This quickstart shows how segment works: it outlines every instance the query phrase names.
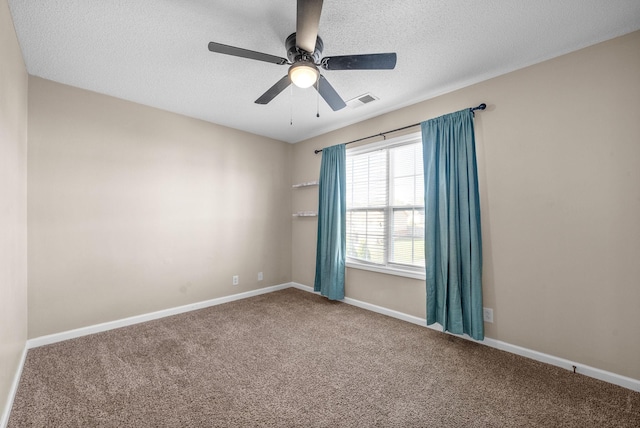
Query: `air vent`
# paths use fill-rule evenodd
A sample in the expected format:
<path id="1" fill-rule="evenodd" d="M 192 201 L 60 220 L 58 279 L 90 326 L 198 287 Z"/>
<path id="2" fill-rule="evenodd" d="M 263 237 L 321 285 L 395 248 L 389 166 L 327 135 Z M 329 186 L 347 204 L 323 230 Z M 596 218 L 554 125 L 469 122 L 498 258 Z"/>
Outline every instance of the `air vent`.
<path id="1" fill-rule="evenodd" d="M 379 98 L 369 93 L 366 93 L 350 100 L 346 102 L 347 105 L 352 108 L 356 108 L 372 102 L 378 100 L 379 100 Z"/>

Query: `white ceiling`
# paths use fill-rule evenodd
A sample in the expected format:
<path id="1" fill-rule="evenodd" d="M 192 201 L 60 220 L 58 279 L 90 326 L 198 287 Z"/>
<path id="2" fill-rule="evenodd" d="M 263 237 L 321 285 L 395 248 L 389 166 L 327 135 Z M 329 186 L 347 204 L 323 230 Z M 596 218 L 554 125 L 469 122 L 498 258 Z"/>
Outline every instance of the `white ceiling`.
<path id="1" fill-rule="evenodd" d="M 354 109 L 349 107 L 334 113 L 323 100 L 319 100 L 320 118 L 316 117 L 318 98 L 313 88 L 286 90 L 266 106 L 253 102 L 287 72 L 287 67 L 208 52 L 207 44 L 211 41 L 285 57 L 284 39 L 295 30 L 296 0 L 49 0 L 8 0 L 28 72 L 36 76 L 281 140 L 293 143 L 535 63 L 640 29 L 640 0 L 367 0 L 351 1 L 325 0 L 319 27 L 326 56 L 397 51 L 398 59 L 395 71 L 327 71 L 323 73 L 345 101 L 369 92 L 381 100 Z"/>

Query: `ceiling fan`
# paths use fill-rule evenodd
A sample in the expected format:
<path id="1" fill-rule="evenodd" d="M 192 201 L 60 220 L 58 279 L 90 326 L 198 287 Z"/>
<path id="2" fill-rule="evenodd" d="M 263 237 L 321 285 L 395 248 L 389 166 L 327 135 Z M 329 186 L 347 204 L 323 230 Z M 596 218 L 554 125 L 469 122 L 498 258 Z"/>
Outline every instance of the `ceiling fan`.
<path id="1" fill-rule="evenodd" d="M 324 46 L 322 40 L 318 35 L 318 29 L 323 0 L 297 0 L 297 9 L 296 32 L 287 37 L 285 44 L 288 59 L 272 55 L 213 42 L 208 43 L 208 49 L 213 52 L 272 63 L 279 65 L 290 65 L 288 73 L 256 100 L 256 104 L 267 104 L 288 87 L 292 83 L 297 86 L 303 88 L 314 86 L 321 96 L 334 111 L 340 110 L 346 106 L 345 102 L 320 72 L 319 68 L 326 70 L 389 70 L 395 68 L 397 58 L 396 53 L 385 53 L 321 57 Z"/>

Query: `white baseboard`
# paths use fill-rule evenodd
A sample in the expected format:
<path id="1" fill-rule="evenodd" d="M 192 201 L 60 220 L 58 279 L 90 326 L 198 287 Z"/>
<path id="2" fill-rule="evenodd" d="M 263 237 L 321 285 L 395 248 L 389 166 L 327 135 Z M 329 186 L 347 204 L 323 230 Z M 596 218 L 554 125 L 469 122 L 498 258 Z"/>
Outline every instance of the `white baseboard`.
<path id="1" fill-rule="evenodd" d="M 1 415 L 0 416 L 0 427 L 5 428 L 7 427 L 9 420 L 10 414 L 17 391 L 25 362 L 28 348 L 25 344 L 20 360 L 19 364 L 16 370 L 6 402 Z"/>
<path id="2" fill-rule="evenodd" d="M 226 303 L 255 296 L 289 288 L 292 283 L 286 283 L 259 289 L 191 304 L 126 318 L 85 327 L 30 339 L 27 342 L 27 349 L 38 347 L 70 339 L 140 323 L 178 314 Z"/>
<path id="3" fill-rule="evenodd" d="M 482 341 L 473 340 L 469 335 L 453 335 L 481 344 L 528 358 L 572 371 L 574 370 L 578 373 L 600 380 L 630 389 L 634 391 L 640 392 L 640 380 L 635 379 L 592 367 L 551 355 L 529 349 L 490 338 L 486 338 Z M 442 332 L 442 326 L 438 324 L 427 326 L 426 319 L 417 317 L 393 310 L 354 299 L 346 297 L 342 302 L 358 307 L 432 329 L 437 331 Z M 317 294 L 312 287 L 307 286 L 297 283 L 291 283 L 292 287 L 305 291 Z M 447 335 L 452 333 L 445 332 Z"/>

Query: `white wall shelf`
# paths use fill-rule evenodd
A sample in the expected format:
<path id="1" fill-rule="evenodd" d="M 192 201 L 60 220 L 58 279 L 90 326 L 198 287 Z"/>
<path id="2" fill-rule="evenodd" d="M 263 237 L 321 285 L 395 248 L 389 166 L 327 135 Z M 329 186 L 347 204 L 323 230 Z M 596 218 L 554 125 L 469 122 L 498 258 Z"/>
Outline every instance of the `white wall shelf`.
<path id="1" fill-rule="evenodd" d="M 316 186 L 320 185 L 318 180 L 313 180 L 315 181 L 310 181 L 298 183 L 292 185 L 293 189 Z M 317 211 L 300 211 L 293 213 L 292 217 L 317 217 L 318 215 Z"/>
<path id="2" fill-rule="evenodd" d="M 293 214 L 293 217 L 314 217 L 318 216 L 318 215 L 317 211 L 300 211 Z"/>
<path id="3" fill-rule="evenodd" d="M 300 188 L 304 187 L 317 186 L 319 183 L 319 181 L 315 180 L 317 181 L 312 181 L 304 182 L 292 185 L 293 188 Z"/>

